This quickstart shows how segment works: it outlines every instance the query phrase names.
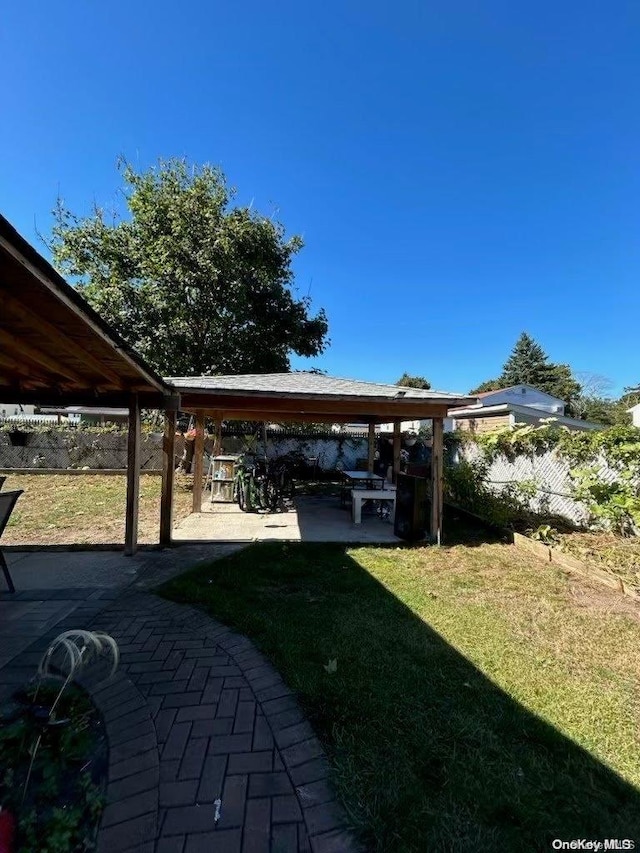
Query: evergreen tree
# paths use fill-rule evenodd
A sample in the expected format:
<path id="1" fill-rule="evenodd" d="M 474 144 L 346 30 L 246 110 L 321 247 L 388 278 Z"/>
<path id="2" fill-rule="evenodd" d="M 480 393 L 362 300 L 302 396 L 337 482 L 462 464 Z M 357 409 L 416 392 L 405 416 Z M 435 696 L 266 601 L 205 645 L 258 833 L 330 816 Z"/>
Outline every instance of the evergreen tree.
<path id="1" fill-rule="evenodd" d="M 542 385 L 546 385 L 549 374 L 549 367 L 548 358 L 541 346 L 525 332 L 522 332 L 503 368 L 503 372 L 500 378 L 500 383 L 504 387 L 520 384 L 528 384 L 543 390 Z"/>
<path id="2" fill-rule="evenodd" d="M 499 381 L 501 388 L 521 384 L 527 384 L 564 401 L 567 405 L 567 414 L 571 414 L 571 402 L 580 394 L 581 386 L 575 379 L 569 366 L 565 364 L 556 364 L 549 362 L 548 357 L 540 345 L 532 338 L 523 331 L 505 365 Z"/>

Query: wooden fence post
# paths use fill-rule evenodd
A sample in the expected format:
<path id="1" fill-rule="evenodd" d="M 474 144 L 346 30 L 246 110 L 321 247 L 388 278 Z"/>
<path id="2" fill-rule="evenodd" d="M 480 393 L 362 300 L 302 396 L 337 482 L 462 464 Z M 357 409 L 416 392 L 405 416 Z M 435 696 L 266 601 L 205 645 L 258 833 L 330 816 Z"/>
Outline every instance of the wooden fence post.
<path id="1" fill-rule="evenodd" d="M 173 500 L 174 484 L 175 456 L 175 439 L 177 424 L 177 411 L 173 410 L 165 412 L 165 420 L 163 442 L 162 448 L 163 452 L 162 481 L 160 516 L 160 544 L 165 547 L 171 545 L 172 535 Z"/>
<path id="2" fill-rule="evenodd" d="M 140 469 L 140 453 L 141 413 L 138 395 L 134 394 L 131 398 L 129 408 L 127 458 L 127 479 L 125 525 L 125 554 L 129 556 L 135 554 L 137 546 L 139 503 Z"/>

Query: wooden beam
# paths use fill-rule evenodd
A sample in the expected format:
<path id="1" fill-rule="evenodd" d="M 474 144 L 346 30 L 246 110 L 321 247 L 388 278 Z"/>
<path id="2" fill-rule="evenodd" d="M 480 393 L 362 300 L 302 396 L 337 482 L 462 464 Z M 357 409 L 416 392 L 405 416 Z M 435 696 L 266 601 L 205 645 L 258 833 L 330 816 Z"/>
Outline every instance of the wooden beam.
<path id="1" fill-rule="evenodd" d="M 17 235 L 26 248 L 23 249 L 0 235 L 0 248 L 34 278 L 52 295 L 79 319 L 84 327 L 90 327 L 91 331 L 100 338 L 119 359 L 124 359 L 133 369 L 135 374 L 141 376 L 162 394 L 167 392 L 168 388 L 160 377 L 154 376 L 142 360 L 133 357 L 124 341 L 114 337 L 115 333 L 99 316 L 97 312 L 85 304 L 79 296 L 45 260 L 38 255 L 33 248 Z M 32 253 L 38 261 L 43 263 L 50 272 L 44 272 L 25 255 L 25 250 Z"/>
<path id="2" fill-rule="evenodd" d="M 24 377 L 24 381 L 33 383 L 50 384 L 54 381 L 54 378 L 46 372 L 35 370 L 32 365 L 28 365 L 13 358 L 6 353 L 0 351 L 0 374 L 7 373 L 20 377 Z M 21 385 L 23 380 L 20 378 Z"/>
<path id="3" fill-rule="evenodd" d="M 225 411 L 223 420 L 232 421 L 247 421 L 285 423 L 289 422 L 312 423 L 324 423 L 330 425 L 334 423 L 359 423 L 368 424 L 369 418 L 361 415 L 335 413 L 331 415 L 323 414 L 296 413 L 243 411 Z"/>
<path id="4" fill-rule="evenodd" d="M 397 477 L 400 472 L 401 444 L 401 422 L 395 422 L 393 428 L 393 482 L 397 484 Z"/>
<path id="5" fill-rule="evenodd" d="M 375 426 L 372 422 L 368 427 L 368 468 L 367 466 L 368 473 L 372 474 L 374 469 L 375 445 L 376 439 L 375 430 Z"/>
<path id="6" fill-rule="evenodd" d="M 221 455 L 222 449 L 222 417 L 217 413 L 215 413 L 219 416 L 215 418 L 214 436 L 213 455 L 216 456 Z"/>
<path id="7" fill-rule="evenodd" d="M 121 388 L 124 384 L 121 377 L 101 360 L 82 347 L 76 339 L 69 338 L 59 327 L 54 325 L 11 295 L 4 293 L 3 302 L 9 312 L 15 316 L 25 325 L 34 329 L 45 338 L 61 348 L 75 359 L 80 361 L 105 378 L 117 388 Z"/>
<path id="8" fill-rule="evenodd" d="M 61 376 L 68 380 L 74 385 L 82 387 L 89 387 L 96 386 L 95 380 L 78 371 L 74 371 L 69 365 L 61 364 L 59 360 L 51 356 L 4 329 L 0 328 L 0 343 L 9 348 L 9 354 L 34 363 L 52 375 L 52 381 L 57 382 Z"/>
<path id="9" fill-rule="evenodd" d="M 166 410 L 165 415 L 163 445 L 163 458 L 160 519 L 160 544 L 165 547 L 171 546 L 172 538 L 173 497 L 174 487 L 175 455 L 175 439 L 177 423 L 177 410 Z"/>
<path id="10" fill-rule="evenodd" d="M 182 410 L 193 412 L 199 410 L 209 411 L 213 409 L 222 410 L 228 419 L 267 420 L 301 420 L 305 419 L 320 422 L 333 422 L 340 414 L 356 422 L 361 418 L 391 421 L 415 420 L 446 416 L 448 409 L 457 404 L 457 400 L 437 402 L 407 401 L 401 398 L 397 400 L 367 400 L 332 397 L 316 398 L 290 397 L 282 395 L 265 396 L 246 394 L 238 395 L 211 393 L 207 394 L 181 390 Z"/>
<path id="11" fill-rule="evenodd" d="M 292 413 L 268 411 L 234 410 L 225 410 L 222 414 L 222 420 L 229 421 L 262 421 L 280 423 L 296 422 L 305 423 L 323 423 L 327 424 L 340 423 L 353 423 L 362 424 L 364 432 L 369 423 L 387 423 L 393 419 L 387 415 L 374 414 L 365 416 L 361 413 L 343 413 L 335 412 L 331 414 L 323 413 L 319 414 L 315 413 L 292 412 Z M 198 408 L 182 401 L 180 410 L 194 415 Z M 215 419 L 219 410 L 204 408 L 206 416 Z M 402 416 L 396 420 L 413 420 L 413 416 Z M 437 414 L 442 417 L 446 417 L 446 410 L 440 410 Z M 431 418 L 436 415 L 431 411 L 428 415 L 420 418 Z"/>
<path id="12" fill-rule="evenodd" d="M 140 462 L 141 440 L 141 415 L 139 399 L 137 395 L 132 395 L 129 407 L 128 442 L 127 449 L 127 483 L 125 529 L 125 554 L 130 556 L 136 553 L 137 546 L 138 520 L 139 508 Z"/>
<path id="13" fill-rule="evenodd" d="M 430 526 L 432 539 L 440 546 L 442 539 L 443 495 L 443 418 L 433 418 L 433 433 L 431 467 L 431 521 Z"/>
<path id="14" fill-rule="evenodd" d="M 204 412 L 200 409 L 196 414 L 195 427 L 196 433 L 194 443 L 193 476 L 192 509 L 193 513 L 200 513 L 202 508 L 203 465 L 204 445 Z"/>
<path id="15" fill-rule="evenodd" d="M 82 406 L 126 408 L 132 395 L 123 391 L 115 392 L 101 392 L 87 388 L 81 389 L 66 390 L 62 384 L 56 386 L 52 378 L 48 387 L 27 389 L 24 383 L 14 382 L 10 384 L 0 383 L 0 403 L 4 402 L 30 404 L 49 407 L 78 405 Z M 141 408 L 156 409 L 164 410 L 164 397 L 160 394 L 138 394 Z M 30 383 L 35 385 L 35 378 Z"/>

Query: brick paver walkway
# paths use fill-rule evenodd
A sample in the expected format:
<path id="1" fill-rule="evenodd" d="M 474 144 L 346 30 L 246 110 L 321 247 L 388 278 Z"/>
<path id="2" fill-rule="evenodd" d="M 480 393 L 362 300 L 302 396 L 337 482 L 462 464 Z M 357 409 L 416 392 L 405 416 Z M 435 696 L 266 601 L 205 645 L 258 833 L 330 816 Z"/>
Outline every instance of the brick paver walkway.
<path id="1" fill-rule="evenodd" d="M 109 726 L 110 758 L 108 798 L 99 839 L 99 853 L 130 851 L 166 853 L 334 853 L 356 849 L 327 780 L 328 766 L 320 745 L 293 696 L 276 671 L 246 638 L 240 637 L 200 612 L 141 592 L 121 598 L 100 614 L 93 625 L 112 634 L 119 643 L 122 659 L 118 679 L 96 695 Z"/>
<path id="2" fill-rule="evenodd" d="M 141 556 L 138 577 L 128 590 L 96 588 L 26 589 L 14 595 L 0 594 L 0 702 L 31 678 L 48 643 L 62 631 L 80 627 L 104 630 L 116 637 L 122 655 L 118 674 L 108 683 L 88 688 L 104 717 L 109 746 L 107 801 L 98 838 L 98 853 L 335 853 L 359 850 L 345 827 L 345 818 L 328 784 L 328 766 L 322 748 L 291 693 L 273 667 L 248 641 L 195 609 L 161 599 L 146 591 L 201 559 L 219 556 L 238 547 L 225 546 L 215 549 L 184 549 Z"/>

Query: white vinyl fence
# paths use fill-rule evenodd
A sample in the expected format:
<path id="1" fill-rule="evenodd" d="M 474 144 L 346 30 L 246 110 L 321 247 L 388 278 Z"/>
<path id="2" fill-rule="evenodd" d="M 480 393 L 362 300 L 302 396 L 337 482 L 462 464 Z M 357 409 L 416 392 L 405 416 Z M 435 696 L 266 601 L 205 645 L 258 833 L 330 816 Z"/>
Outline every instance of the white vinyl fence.
<path id="1" fill-rule="evenodd" d="M 0 431 L 0 469 L 84 469 L 88 470 L 125 469 L 127 461 L 127 432 L 92 433 L 84 430 L 69 429 L 32 432 L 25 432 L 20 436 L 11 437 L 7 431 Z M 279 436 L 270 434 L 267 443 L 267 452 L 270 457 L 283 455 L 289 452 L 296 451 L 311 459 L 318 471 L 331 471 L 337 468 L 348 469 L 355 468 L 357 459 L 367 457 L 367 437 L 338 435 L 329 437 L 309 437 Z M 141 470 L 160 470 L 162 466 L 162 433 L 143 433 L 141 448 Z M 240 453 L 243 446 L 243 438 L 223 436 L 223 453 Z M 180 436 L 176 441 L 176 454 L 178 458 L 182 455 L 184 439 Z M 205 438 L 205 453 L 212 453 L 213 437 Z"/>
<path id="2" fill-rule="evenodd" d="M 491 465 L 488 472 L 487 484 L 497 492 L 501 491 L 507 484 L 529 482 L 535 483 L 537 490 L 535 496 L 529 499 L 529 507 L 535 512 L 543 512 L 563 517 L 577 524 L 584 524 L 588 518 L 588 511 L 583 503 L 572 498 L 572 482 L 569 474 L 570 464 L 550 451 L 532 456 L 519 455 L 513 462 L 500 454 Z M 472 461 L 482 457 L 482 450 L 476 445 L 470 443 L 461 446 L 458 452 L 460 458 Z M 603 460 L 598 468 L 598 475 L 603 483 L 614 483 L 618 475 Z"/>

